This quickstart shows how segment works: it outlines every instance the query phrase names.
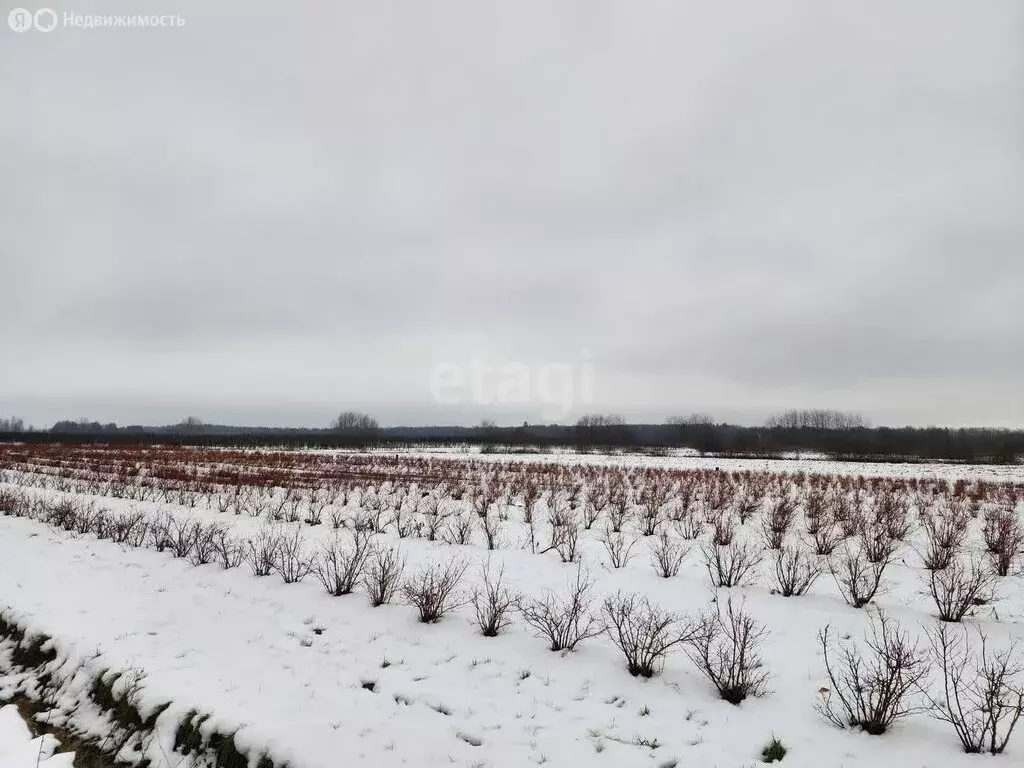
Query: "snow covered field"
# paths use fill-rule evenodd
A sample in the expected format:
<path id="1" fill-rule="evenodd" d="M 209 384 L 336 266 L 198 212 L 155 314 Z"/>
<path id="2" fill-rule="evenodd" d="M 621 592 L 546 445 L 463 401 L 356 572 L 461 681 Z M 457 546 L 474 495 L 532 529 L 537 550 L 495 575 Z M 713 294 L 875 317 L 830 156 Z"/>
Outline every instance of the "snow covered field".
<path id="1" fill-rule="evenodd" d="M 69 485 L 24 466 L 7 469 L 0 493 L 41 503 L 8 506 L 0 520 L 0 606 L 6 615 L 53 637 L 60 654 L 103 668 L 144 671 L 142 702 L 149 708 L 173 702 L 159 719 L 159 741 L 146 752 L 158 765 L 177 765 L 181 755 L 170 755 L 176 723 L 191 709 L 213 715 L 205 727 L 235 734 L 238 749 L 303 768 L 349 765 L 564 766 L 753 766 L 774 735 L 787 747 L 784 766 L 958 767 L 976 765 L 979 758 L 965 755 L 951 727 L 922 713 L 913 714 L 879 737 L 834 727 L 815 710 L 831 692 L 817 633 L 829 623 L 841 639 L 860 640 L 879 607 L 917 638 L 937 621 L 920 556 L 928 543 L 921 506 L 929 494 L 951 499 L 958 491 L 938 484 L 900 485 L 909 477 L 986 479 L 1005 486 L 968 486 L 963 504 L 972 511 L 961 556 L 987 561 L 983 521 L 1009 508 L 1019 521 L 1021 472 L 951 467 L 891 469 L 881 465 L 768 464 L 768 472 L 810 471 L 836 474 L 821 487 L 829 494 L 854 494 L 857 485 L 841 486 L 840 474 L 893 475 L 910 530 L 894 547 L 878 596 L 864 609 L 851 608 L 827 571 L 804 596 L 782 597 L 775 573 L 776 551 L 765 550 L 765 526 L 777 497 L 795 493 L 801 501 L 784 537 L 814 557 L 807 517 L 808 489 L 774 477 L 744 524 L 737 523 L 743 488 L 758 483 L 752 475 L 728 481 L 730 497 L 718 514 L 711 509 L 720 481 L 715 474 L 670 475 L 670 485 L 693 481 L 699 486 L 691 511 L 681 515 L 679 494 L 651 502 L 658 474 L 629 475 L 637 493 L 627 500 L 621 538 L 634 555 L 624 567 L 614 568 L 607 543 L 614 507 L 604 506 L 589 529 L 582 527 L 595 482 L 618 482 L 618 475 L 588 475 L 579 502 L 570 501 L 576 465 L 597 463 L 590 455 L 555 468 L 561 478 L 536 503 L 534 533 L 526 522 L 524 488 L 512 477 L 474 477 L 460 499 L 429 483 L 400 490 L 401 483 L 345 481 L 352 487 L 326 504 L 319 526 L 302 523 L 320 499 L 303 479 L 293 522 L 284 504 L 276 521 L 272 503 L 238 501 L 221 512 L 223 497 L 285 499 L 281 486 L 240 492 L 219 483 L 207 494 L 195 478 L 198 498 L 170 493 L 133 501 L 112 485 L 80 479 Z M 681 645 L 672 650 L 661 673 L 647 679 L 629 675 L 622 654 L 606 633 L 585 639 L 574 652 L 552 652 L 518 614 L 498 637 L 480 636 L 471 604 L 463 604 L 435 623 L 423 624 L 399 591 L 391 604 L 371 608 L 363 586 L 347 596 L 329 597 L 314 574 L 289 584 L 277 573 L 257 578 L 247 563 L 225 569 L 214 552 L 208 563 L 195 565 L 195 550 L 174 558 L 175 545 L 149 535 L 120 537 L 109 522 L 134 520 L 170 531 L 200 531 L 213 524 L 225 540 L 240 544 L 269 534 L 298 536 L 302 556 L 310 559 L 336 538 L 351 542 L 355 524 L 372 524 L 375 547 L 400 549 L 407 578 L 424 566 L 456 560 L 468 567 L 458 592 L 464 599 L 480 582 L 485 563 L 524 599 L 563 593 L 580 570 L 591 579 L 594 615 L 608 595 L 636 593 L 690 621 L 732 599 L 767 631 L 762 650 L 767 692 L 734 706 L 721 699 Z M 1022 636 L 1024 585 L 1015 551 L 1010 575 L 994 578 L 997 599 L 971 608 L 964 622 L 983 629 L 996 648 Z M 735 542 L 755 549 L 763 560 L 742 586 L 714 589 L 705 560 L 720 512 L 736 524 Z M 653 508 L 657 530 L 687 553 L 677 575 L 663 579 L 651 561 L 660 536 L 643 536 L 646 511 Z M 425 510 L 415 505 L 423 493 L 439 496 L 447 540 L 427 540 Z M 703 459 L 625 460 L 630 469 L 703 466 Z M 568 525 L 579 530 L 578 550 L 564 563 L 566 545 L 544 552 Z M 489 482 L 509 487 L 474 513 L 478 490 Z M 1024 755 L 1024 738 L 1017 733 L 999 764 L 1012 765 Z M 868 510 L 876 510 L 885 489 L 868 485 Z M 80 522 L 101 509 L 108 523 L 106 528 Z M 472 524 L 465 545 L 453 530 L 463 518 Z M 496 525 L 496 549 L 488 551 L 484 523 Z M 473 457 L 509 466 L 521 457 Z M 689 517 L 695 520 L 697 539 L 686 539 Z M 952 514 L 942 501 L 933 514 L 944 519 Z M 551 525 L 564 512 L 572 523 Z M 738 466 L 711 461 L 730 473 Z"/>

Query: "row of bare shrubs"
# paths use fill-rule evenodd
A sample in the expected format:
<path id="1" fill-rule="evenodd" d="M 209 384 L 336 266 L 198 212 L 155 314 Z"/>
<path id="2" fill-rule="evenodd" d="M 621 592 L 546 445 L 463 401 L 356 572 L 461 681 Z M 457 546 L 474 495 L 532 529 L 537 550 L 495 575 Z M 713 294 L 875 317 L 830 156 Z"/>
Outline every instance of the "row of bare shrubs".
<path id="1" fill-rule="evenodd" d="M 818 634 L 831 687 L 823 688 L 817 709 L 828 721 L 841 728 L 856 727 L 872 735 L 884 734 L 898 721 L 921 711 L 951 725 L 966 753 L 1003 753 L 1024 711 L 1024 659 L 1015 641 L 1000 649 L 993 649 L 983 632 L 976 630 L 977 643 L 971 644 L 971 630 L 940 622 L 925 631 L 927 643 L 912 639 L 907 631 L 881 611 L 872 620 L 862 643 L 839 638 L 829 625 Z M 937 682 L 932 685 L 933 672 L 937 674 Z"/>
<path id="2" fill-rule="evenodd" d="M 361 583 L 374 607 L 388 603 L 400 592 L 405 602 L 417 609 L 419 621 L 432 624 L 462 605 L 471 604 L 474 624 L 483 636 L 494 637 L 507 628 L 516 615 L 555 651 L 570 652 L 588 638 L 606 634 L 623 654 L 630 675 L 648 677 L 658 674 L 670 650 L 685 645 L 687 654 L 727 701 L 737 704 L 749 696 L 763 695 L 766 678 L 757 650 L 766 632 L 749 616 L 731 603 L 693 620 L 663 610 L 641 595 L 616 593 L 598 605 L 592 594 L 594 581 L 579 567 L 565 594 L 546 593 L 536 598 L 516 593 L 505 584 L 504 571 L 485 563 L 479 584 L 468 591 L 461 587 L 469 563 L 456 559 L 424 565 L 406 577 L 406 561 L 397 548 L 376 545 L 369 530 L 341 530 L 313 554 L 307 553 L 301 528 L 268 525 L 250 539 L 237 539 L 220 522 L 204 523 L 163 513 L 148 520 L 131 512 L 131 518 L 107 524 L 104 530 L 123 527 L 142 532 L 132 546 L 150 546 L 200 566 L 217 560 L 225 569 L 247 564 L 255 577 L 265 577 L 276 572 L 286 584 L 297 583 L 314 573 L 327 593 L 335 597 L 349 594 Z M 56 523 L 81 515 L 74 502 L 62 500 L 40 507 L 42 521 Z"/>
<path id="3" fill-rule="evenodd" d="M 378 533 L 392 525 L 400 537 L 417 536 L 454 544 L 471 544 L 480 529 L 489 550 L 501 547 L 509 508 L 518 498 L 529 526 L 528 547 L 534 552 L 556 551 L 565 563 L 577 562 L 581 554 L 581 531 L 588 529 L 604 514 L 609 518 L 601 539 L 613 568 L 624 567 L 634 554 L 636 542 L 621 531 L 625 519 L 636 518 L 641 534 L 652 537 L 651 562 L 663 577 L 675 576 L 692 542 L 710 525 L 712 547 L 702 547 L 706 563 L 716 586 L 735 586 L 754 573 L 759 556 L 756 546 L 741 545 L 735 550 L 718 549 L 731 546 L 738 529 L 766 506 L 761 525 L 767 548 L 781 552 L 802 510 L 817 555 L 830 557 L 829 568 L 837 577 L 832 558 L 841 543 L 844 549 L 836 559 L 849 603 L 860 606 L 869 603 L 880 585 L 883 571 L 913 526 L 910 510 L 916 506 L 927 541 L 920 557 L 928 570 L 943 570 L 958 556 L 969 523 L 981 508 L 972 502 L 966 484 L 940 497 L 937 486 L 884 483 L 836 483 L 834 478 L 755 478 L 749 475 L 733 487 L 723 482 L 726 478 L 686 476 L 679 483 L 655 472 L 633 482 L 620 479 L 608 485 L 596 482 L 589 488 L 575 481 L 566 489 L 544 488 L 533 482 L 502 485 L 494 474 L 484 475 L 478 484 L 439 485 L 430 490 L 386 481 L 375 486 L 313 482 L 308 490 L 234 487 L 235 511 L 242 505 L 253 514 L 298 521 L 305 504 L 309 524 L 318 524 L 325 509 L 336 503 L 358 505 L 355 516 L 331 509 L 332 526 L 366 528 Z M 1024 546 L 1024 528 L 1015 512 L 1016 496 L 1012 492 L 986 508 L 984 538 L 996 573 L 1007 576 Z M 534 517 L 536 506 L 546 499 L 549 509 L 550 543 L 545 547 L 538 540 Z M 979 499 L 989 492 L 978 484 Z M 668 534 L 668 523 L 679 535 Z M 861 551 L 869 565 L 860 562 Z"/>
<path id="4" fill-rule="evenodd" d="M 166 550 L 199 566 L 216 560 L 228 569 L 246 562 L 256 576 L 278 573 L 286 583 L 298 582 L 314 572 L 330 594 L 350 593 L 368 566 L 379 575 L 369 593 L 376 604 L 390 600 L 397 577 L 389 578 L 401 565 L 393 554 L 370 545 L 371 527 L 360 525 L 348 532 L 341 530 L 318 553 L 306 554 L 301 529 L 270 525 L 251 540 L 236 541 L 225 526 L 217 522 L 205 523 L 164 513 L 149 518 L 138 510 L 114 514 L 102 508 L 67 497 L 48 502 L 7 491 L 0 498 L 0 508 L 11 514 L 35 514 L 55 526 L 135 546 L 149 543 L 158 551 Z M 845 545 L 824 560 L 795 545 L 780 542 L 774 566 L 779 592 L 786 597 L 804 595 L 823 572 L 830 572 L 844 599 L 858 609 L 870 603 L 883 587 L 882 578 L 896 550 L 881 533 Z M 989 603 L 995 598 L 995 577 L 1004 571 L 995 564 L 989 570 L 977 561 L 967 562 L 954 551 L 941 568 L 933 562 L 926 579 L 927 594 L 933 599 L 941 620 L 958 622 L 974 607 Z M 765 551 L 752 541 L 736 539 L 731 535 L 699 544 L 712 586 L 729 588 L 749 584 L 762 561 Z M 659 575 L 666 578 L 676 575 L 692 543 L 663 529 L 652 540 L 652 560 Z M 606 531 L 605 546 L 614 564 L 625 565 L 636 541 L 627 544 L 623 534 Z M 934 531 L 934 542 L 955 545 L 959 523 L 946 524 L 934 513 L 924 527 Z M 963 521 L 964 514 L 954 509 L 941 517 Z M 774 514 L 789 515 L 788 506 L 777 502 Z M 1014 524 L 1001 526 L 1005 537 L 1017 529 Z M 346 532 L 354 543 L 346 547 L 341 544 Z"/>

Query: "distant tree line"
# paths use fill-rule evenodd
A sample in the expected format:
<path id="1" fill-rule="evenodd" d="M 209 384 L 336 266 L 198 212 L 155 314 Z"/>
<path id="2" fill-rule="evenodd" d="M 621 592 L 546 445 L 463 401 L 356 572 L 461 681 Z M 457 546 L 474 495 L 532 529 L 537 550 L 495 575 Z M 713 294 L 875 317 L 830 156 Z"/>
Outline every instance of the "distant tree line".
<path id="1" fill-rule="evenodd" d="M 19 433 L 25 431 L 25 426 L 24 422 L 21 418 L 14 417 L 10 418 L 0 418 L 0 433 Z"/>
<path id="2" fill-rule="evenodd" d="M 860 414 L 836 410 L 818 409 L 801 410 L 793 409 L 769 416 L 764 425 L 769 428 L 794 429 L 804 428 L 830 430 L 843 430 L 870 427 L 869 422 Z"/>
<path id="3" fill-rule="evenodd" d="M 770 458 L 785 454 L 814 452 L 842 460 L 926 460 L 1013 463 L 1024 457 L 1024 430 L 870 427 L 859 415 L 835 411 L 789 411 L 770 417 L 763 426 L 740 426 L 717 422 L 706 413 L 670 418 L 663 424 L 631 424 L 616 414 L 588 414 L 571 425 L 530 425 L 500 427 L 488 419 L 476 426 L 380 427 L 377 421 L 364 413 L 345 411 L 323 429 L 224 426 L 206 423 L 192 417 L 170 426 L 122 426 L 81 419 L 57 422 L 49 431 L 25 431 L 22 419 L 0 419 L 0 440 L 129 443 L 153 443 L 238 446 L 343 447 L 357 448 L 414 442 L 435 444 L 480 443 L 491 450 L 574 447 L 579 450 L 692 448 L 707 456 L 748 456 Z"/>

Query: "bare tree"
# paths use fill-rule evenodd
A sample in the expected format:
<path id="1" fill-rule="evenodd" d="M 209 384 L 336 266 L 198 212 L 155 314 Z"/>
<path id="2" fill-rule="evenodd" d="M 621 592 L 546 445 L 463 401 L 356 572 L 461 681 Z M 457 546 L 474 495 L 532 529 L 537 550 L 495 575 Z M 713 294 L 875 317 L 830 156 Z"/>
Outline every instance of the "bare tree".
<path id="1" fill-rule="evenodd" d="M 331 425 L 331 429 L 335 431 L 364 435 L 376 433 L 379 428 L 378 422 L 367 414 L 355 411 L 344 411 L 335 418 Z"/>
<path id="2" fill-rule="evenodd" d="M 714 609 L 703 614 L 688 643 L 687 654 L 700 671 L 712 682 L 722 699 L 736 706 L 749 697 L 758 697 L 765 694 L 769 675 L 763 666 L 759 650 L 768 631 L 746 613 L 742 605 L 736 609 L 730 596 L 724 610 L 719 602 Z"/>
<path id="3" fill-rule="evenodd" d="M 859 727 L 871 735 L 882 735 L 898 720 L 921 709 L 913 702 L 913 693 L 922 686 L 929 673 L 929 664 L 926 656 L 898 624 L 879 610 L 877 619 L 871 617 L 869 633 L 865 635 L 864 649 L 834 639 L 829 624 L 819 634 L 826 668 L 831 684 L 817 705 L 818 712 L 839 728 Z M 834 644 L 840 658 L 830 657 Z"/>
<path id="4" fill-rule="evenodd" d="M 639 594 L 624 595 L 620 592 L 605 599 L 603 606 L 604 626 L 611 640 L 626 656 L 627 669 L 631 675 L 650 678 L 662 668 L 668 653 L 672 648 L 693 639 L 694 629 L 690 623 L 675 614 L 661 609 Z"/>
<path id="5" fill-rule="evenodd" d="M 795 429 L 843 430 L 869 427 L 869 423 L 861 414 L 839 410 L 821 409 L 792 409 L 771 415 L 764 424 L 767 428 Z"/>
<path id="6" fill-rule="evenodd" d="M 929 712 L 937 719 L 951 724 L 966 753 L 1003 753 L 1024 710 L 1024 662 L 1015 642 L 1003 650 L 991 651 L 986 636 L 979 630 L 980 651 L 972 652 L 966 626 L 961 632 L 948 624 L 940 624 L 928 632 L 934 663 L 942 673 L 940 694 L 936 695 L 925 689 Z"/>

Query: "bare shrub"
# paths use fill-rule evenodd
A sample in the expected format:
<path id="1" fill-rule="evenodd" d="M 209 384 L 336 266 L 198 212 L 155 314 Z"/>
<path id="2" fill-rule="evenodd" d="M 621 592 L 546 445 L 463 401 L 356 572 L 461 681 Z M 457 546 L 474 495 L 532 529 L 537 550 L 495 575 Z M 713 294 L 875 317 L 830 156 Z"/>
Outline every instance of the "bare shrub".
<path id="1" fill-rule="evenodd" d="M 130 528 L 126 535 L 125 542 L 130 546 L 136 548 L 144 547 L 149 538 L 149 529 L 150 523 L 143 513 L 143 518 Z"/>
<path id="2" fill-rule="evenodd" d="M 735 498 L 735 510 L 741 525 L 745 525 L 760 508 L 763 498 L 749 486 L 744 486 Z"/>
<path id="3" fill-rule="evenodd" d="M 896 721 L 920 709 L 914 705 L 912 693 L 921 687 L 929 673 L 928 659 L 916 642 L 911 642 L 908 633 L 879 610 L 877 619 L 871 618 L 863 649 L 852 643 L 834 638 L 829 624 L 819 632 L 819 640 L 823 650 L 825 665 L 831 684 L 817 705 L 818 712 L 839 728 L 858 727 L 872 735 L 884 734 Z M 836 660 L 829 654 L 835 649 L 840 657 Z"/>
<path id="4" fill-rule="evenodd" d="M 93 530 L 97 516 L 101 514 L 106 515 L 104 511 L 98 510 L 92 505 L 88 505 L 79 512 L 75 524 L 75 528 L 76 532 L 82 535 L 86 534 Z M 144 520 L 143 524 L 137 527 L 130 536 L 133 542 L 138 541 L 139 537 L 135 535 L 138 530 L 142 529 L 141 541 L 137 544 L 133 543 L 130 545 L 138 547 L 143 546 L 145 542 L 150 540 L 148 535 L 149 523 Z"/>
<path id="5" fill-rule="evenodd" d="M 245 560 L 245 547 L 225 528 L 220 528 L 214 542 L 214 546 L 217 559 L 224 569 L 229 569 L 240 566 Z"/>
<path id="6" fill-rule="evenodd" d="M 922 524 L 926 537 L 926 545 L 924 551 L 920 553 L 924 567 L 931 571 L 947 568 L 963 545 L 970 517 L 963 505 L 951 505 L 944 514 L 922 514 Z"/>
<path id="7" fill-rule="evenodd" d="M 274 554 L 274 569 L 282 578 L 285 584 L 300 582 L 313 571 L 313 563 L 306 550 L 301 527 L 295 526 L 292 530 L 281 534 L 278 545 Z"/>
<path id="8" fill-rule="evenodd" d="M 944 622 L 959 622 L 971 607 L 988 602 L 992 599 L 995 582 L 995 575 L 976 560 L 966 564 L 960 558 L 953 560 L 944 570 L 932 570 L 928 576 L 928 590 L 939 611 L 939 619 Z"/>
<path id="9" fill-rule="evenodd" d="M 759 649 L 767 635 L 767 630 L 745 612 L 742 605 L 736 609 L 730 596 L 724 609 L 718 602 L 714 609 L 702 615 L 688 642 L 687 654 L 700 671 L 712 682 L 722 699 L 737 706 L 748 697 L 758 697 L 765 694 L 769 674 L 763 667 Z"/>
<path id="10" fill-rule="evenodd" d="M 871 601 L 880 589 L 885 569 L 888 564 L 888 560 L 876 563 L 870 563 L 863 549 L 846 543 L 842 551 L 829 560 L 830 571 L 845 601 L 854 608 L 861 608 Z"/>
<path id="11" fill-rule="evenodd" d="M 79 511 L 79 504 L 71 498 L 63 498 L 54 502 L 47 507 L 43 519 L 48 524 L 69 531 L 74 530 Z"/>
<path id="12" fill-rule="evenodd" d="M 610 563 L 614 569 L 622 568 L 627 565 L 632 556 L 636 540 L 620 531 L 616 532 L 608 524 L 601 535 L 600 540 L 608 554 Z"/>
<path id="13" fill-rule="evenodd" d="M 442 501 L 437 492 L 431 492 L 423 496 L 418 506 L 421 513 L 421 534 L 429 541 L 436 541 L 442 533 L 445 524 L 452 513 L 443 506 Z"/>
<path id="14" fill-rule="evenodd" d="M 861 533 L 861 550 L 868 561 L 873 564 L 891 561 L 897 547 L 897 542 L 884 527 L 875 525 L 865 527 Z"/>
<path id="15" fill-rule="evenodd" d="M 501 633 L 511 622 L 511 614 L 517 603 L 517 597 L 504 583 L 504 565 L 493 574 L 489 560 L 483 567 L 481 583 L 471 591 L 470 602 L 473 606 L 475 623 L 482 635 L 486 637 L 494 637 Z"/>
<path id="16" fill-rule="evenodd" d="M 726 588 L 745 585 L 750 582 L 763 558 L 763 550 L 754 543 L 740 541 L 729 545 L 701 544 L 701 551 L 704 557 L 705 565 L 713 586 Z"/>
<path id="17" fill-rule="evenodd" d="M 836 518 L 844 537 L 848 539 L 858 536 L 865 528 L 867 524 L 866 518 L 861 508 L 854 506 L 846 516 Z"/>
<path id="18" fill-rule="evenodd" d="M 405 600 L 418 609 L 420 623 L 436 623 L 447 613 L 465 602 L 458 593 L 458 587 L 468 567 L 468 562 L 453 559 L 444 564 L 435 564 L 423 566 L 403 583 L 402 589 Z"/>
<path id="19" fill-rule="evenodd" d="M 929 571 L 938 571 L 947 568 L 957 555 L 958 549 L 944 547 L 935 539 L 929 536 L 926 540 L 925 548 L 919 552 L 922 562 L 922 566 Z"/>
<path id="20" fill-rule="evenodd" d="M 815 551 L 818 556 L 830 556 L 842 541 L 844 537 L 843 532 L 839 525 L 834 520 L 822 518 L 819 523 L 816 530 L 811 533 L 811 538 L 815 546 Z"/>
<path id="21" fill-rule="evenodd" d="M 194 522 L 188 518 L 178 518 L 171 516 L 169 520 L 169 527 L 168 531 L 170 539 L 169 547 L 176 558 L 187 558 L 195 544 L 196 527 Z"/>
<path id="22" fill-rule="evenodd" d="M 668 531 L 663 529 L 655 538 L 651 545 L 651 553 L 652 563 L 656 572 L 663 578 L 670 578 L 677 575 L 683 561 L 690 550 L 690 546 L 686 545 L 680 540 L 673 538 Z"/>
<path id="23" fill-rule="evenodd" d="M 1024 528 L 1013 511 L 1004 509 L 995 512 L 987 517 L 983 531 L 986 545 L 991 557 L 994 569 L 999 576 L 1007 576 L 1011 571 L 1015 559 L 1024 547 Z"/>
<path id="24" fill-rule="evenodd" d="M 678 516 L 674 527 L 681 537 L 688 540 L 697 540 L 703 531 L 703 522 L 691 511 Z"/>
<path id="25" fill-rule="evenodd" d="M 804 595 L 823 572 L 823 567 L 820 562 L 801 547 L 783 547 L 777 554 L 775 570 L 780 592 L 785 597 Z"/>
<path id="26" fill-rule="evenodd" d="M 332 508 L 328 510 L 328 516 L 332 530 L 337 531 L 346 527 L 349 521 L 348 514 L 342 509 Z"/>
<path id="27" fill-rule="evenodd" d="M 966 753 L 1003 753 L 1014 730 L 1024 712 L 1024 662 L 1015 643 L 1002 650 L 990 651 L 986 636 L 978 631 L 980 650 L 972 652 L 967 629 L 957 630 L 947 624 L 939 624 L 927 633 L 931 644 L 933 662 L 942 673 L 942 688 L 937 696 L 925 690 L 929 712 L 934 718 L 952 725 Z"/>
<path id="28" fill-rule="evenodd" d="M 483 532 L 488 551 L 493 551 L 501 546 L 500 537 L 502 525 L 502 520 L 499 514 L 489 505 L 487 510 L 478 516 L 481 529 Z"/>
<path id="29" fill-rule="evenodd" d="M 17 492 L 13 491 L 0 489 L 0 513 L 6 516 L 12 515 L 17 516 L 21 516 L 16 514 L 16 510 L 19 510 L 24 502 L 22 498 Z"/>
<path id="30" fill-rule="evenodd" d="M 152 518 L 149 529 L 149 541 L 153 548 L 158 552 L 163 552 L 170 546 L 171 540 L 171 516 L 167 513 L 161 513 Z M 97 517 L 105 516 L 97 512 Z"/>
<path id="31" fill-rule="evenodd" d="M 364 567 L 372 549 L 371 535 L 369 531 L 363 530 L 353 532 L 347 536 L 340 531 L 329 541 L 323 545 L 314 562 L 314 572 L 327 593 L 332 596 L 342 596 L 352 592 L 363 573 Z"/>
<path id="32" fill-rule="evenodd" d="M 443 535 L 443 539 L 447 544 L 454 545 L 468 545 L 472 543 L 474 527 L 474 518 L 464 512 L 457 515 L 452 516 Z"/>
<path id="33" fill-rule="evenodd" d="M 658 531 L 665 516 L 666 507 L 675 497 L 672 480 L 660 474 L 654 474 L 644 486 L 640 494 L 639 521 L 641 534 L 645 536 L 653 536 Z"/>
<path id="34" fill-rule="evenodd" d="M 517 606 L 525 623 L 533 629 L 537 635 L 547 639 L 551 651 L 573 651 L 582 640 L 599 635 L 605 629 L 599 620 L 593 615 L 591 594 L 594 582 L 578 567 L 575 581 L 569 584 L 567 596 L 560 597 L 549 592 L 539 598 L 522 598 Z"/>
<path id="35" fill-rule="evenodd" d="M 575 563 L 579 558 L 580 527 L 579 522 L 574 515 L 568 515 L 565 523 L 552 528 L 552 546 L 558 553 L 563 563 Z"/>
<path id="36" fill-rule="evenodd" d="M 390 602 L 398 588 L 405 569 L 406 562 L 405 558 L 397 548 L 374 548 L 365 565 L 363 576 L 363 584 L 369 597 L 371 605 L 376 607 Z"/>
<path id="37" fill-rule="evenodd" d="M 145 513 L 138 511 L 132 511 L 110 516 L 111 540 L 118 543 L 127 543 L 133 536 L 138 528 L 144 528 L 146 525 L 146 520 Z"/>
<path id="38" fill-rule="evenodd" d="M 712 539 L 712 543 L 717 546 L 729 546 L 733 541 L 735 534 L 735 519 L 731 514 L 727 513 L 716 514 L 712 521 L 713 528 Z"/>
<path id="39" fill-rule="evenodd" d="M 661 670 L 668 653 L 672 648 L 693 639 L 694 627 L 676 614 L 663 610 L 639 594 L 624 595 L 620 592 L 605 599 L 602 609 L 605 629 L 612 641 L 625 656 L 629 673 L 634 676 L 650 678 Z"/>
<path id="40" fill-rule="evenodd" d="M 775 501 L 762 521 L 763 534 L 769 549 L 777 550 L 781 548 L 786 535 L 792 525 L 796 512 L 796 502 L 785 496 Z"/>
<path id="41" fill-rule="evenodd" d="M 624 481 L 612 486 L 609 492 L 608 513 L 609 524 L 614 532 L 620 532 L 625 523 L 630 519 L 632 504 L 632 491 Z"/>
<path id="42" fill-rule="evenodd" d="M 216 542 L 218 534 L 223 528 L 217 523 L 204 524 L 196 521 L 193 528 L 193 545 L 189 555 L 190 562 L 195 566 L 203 565 L 212 561 L 216 555 Z"/>
<path id="43" fill-rule="evenodd" d="M 245 559 L 255 577 L 264 577 L 273 572 L 277 556 L 276 551 L 279 546 L 282 537 L 279 531 L 274 527 L 266 525 L 256 535 L 245 542 Z"/>

